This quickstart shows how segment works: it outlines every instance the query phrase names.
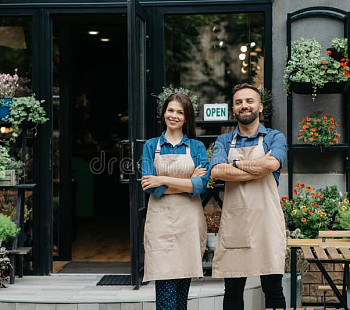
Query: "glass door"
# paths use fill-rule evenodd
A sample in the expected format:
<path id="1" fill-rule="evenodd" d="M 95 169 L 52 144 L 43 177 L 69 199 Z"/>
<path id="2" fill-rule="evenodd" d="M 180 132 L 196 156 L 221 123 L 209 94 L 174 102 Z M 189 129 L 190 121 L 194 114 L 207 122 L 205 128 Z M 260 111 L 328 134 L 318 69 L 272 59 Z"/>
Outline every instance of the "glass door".
<path id="1" fill-rule="evenodd" d="M 128 84 L 129 136 L 131 167 L 129 191 L 130 193 L 130 234 L 132 277 L 132 284 L 138 288 L 142 281 L 144 261 L 143 239 L 145 216 L 146 216 L 145 197 L 140 184 L 140 161 L 142 153 L 142 146 L 145 139 L 145 119 L 146 89 L 146 15 L 137 0 L 128 0 Z"/>

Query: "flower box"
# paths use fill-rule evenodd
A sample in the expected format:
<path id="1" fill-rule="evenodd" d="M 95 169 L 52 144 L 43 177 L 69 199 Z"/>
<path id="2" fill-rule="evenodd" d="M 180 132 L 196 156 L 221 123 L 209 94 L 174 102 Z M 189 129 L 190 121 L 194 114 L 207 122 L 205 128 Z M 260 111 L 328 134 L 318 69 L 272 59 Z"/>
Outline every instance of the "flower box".
<path id="1" fill-rule="evenodd" d="M 346 82 L 329 82 L 325 84 L 323 88 L 318 88 L 316 92 L 318 94 L 326 94 L 343 93 L 347 91 L 349 85 L 349 81 L 344 81 Z M 294 93 L 299 94 L 312 94 L 313 92 L 313 88 L 311 83 L 309 82 L 297 82 L 290 80 L 290 83 L 291 89 Z"/>
<path id="2" fill-rule="evenodd" d="M 0 180 L 0 186 L 14 186 L 18 184 L 18 179 L 15 170 L 6 170 L 5 173 L 5 177 L 1 179 Z"/>

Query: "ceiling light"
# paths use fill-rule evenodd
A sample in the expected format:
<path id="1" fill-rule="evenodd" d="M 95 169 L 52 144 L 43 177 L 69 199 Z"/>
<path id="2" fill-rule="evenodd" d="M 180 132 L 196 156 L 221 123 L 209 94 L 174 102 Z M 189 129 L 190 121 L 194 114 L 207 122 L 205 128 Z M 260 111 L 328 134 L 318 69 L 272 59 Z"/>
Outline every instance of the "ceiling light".
<path id="1" fill-rule="evenodd" d="M 251 42 L 250 45 L 250 47 L 253 47 L 257 44 L 255 42 Z"/>
<path id="2" fill-rule="evenodd" d="M 99 33 L 99 31 L 88 31 L 88 34 L 93 35 L 98 35 Z"/>
<path id="3" fill-rule="evenodd" d="M 245 61 L 246 55 L 244 53 L 240 53 L 242 54 L 239 54 L 239 59 L 243 61 L 244 59 Z"/>
<path id="4" fill-rule="evenodd" d="M 224 41 L 220 41 L 219 44 L 220 47 L 223 47 L 224 43 Z"/>
<path id="5" fill-rule="evenodd" d="M 241 46 L 240 48 L 241 52 L 245 53 L 247 50 L 247 46 Z"/>
<path id="6" fill-rule="evenodd" d="M 108 38 L 101 38 L 100 41 L 104 42 L 108 42 L 111 40 Z"/>
<path id="7" fill-rule="evenodd" d="M 244 60 L 242 63 L 243 67 L 247 67 L 248 66 L 248 62 L 247 64 Z"/>
<path id="8" fill-rule="evenodd" d="M 242 73 L 245 74 L 248 72 L 246 71 L 245 68 L 242 67 L 241 70 Z"/>

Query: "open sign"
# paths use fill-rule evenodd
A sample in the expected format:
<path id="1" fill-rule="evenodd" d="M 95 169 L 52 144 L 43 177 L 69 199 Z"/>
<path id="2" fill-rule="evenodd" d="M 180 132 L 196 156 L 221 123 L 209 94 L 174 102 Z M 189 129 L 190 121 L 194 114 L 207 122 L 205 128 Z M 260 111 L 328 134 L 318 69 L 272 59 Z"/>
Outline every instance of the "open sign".
<path id="1" fill-rule="evenodd" d="M 226 103 L 216 103 L 212 104 L 204 104 L 204 119 L 205 121 L 224 120 L 228 120 L 228 104 Z"/>

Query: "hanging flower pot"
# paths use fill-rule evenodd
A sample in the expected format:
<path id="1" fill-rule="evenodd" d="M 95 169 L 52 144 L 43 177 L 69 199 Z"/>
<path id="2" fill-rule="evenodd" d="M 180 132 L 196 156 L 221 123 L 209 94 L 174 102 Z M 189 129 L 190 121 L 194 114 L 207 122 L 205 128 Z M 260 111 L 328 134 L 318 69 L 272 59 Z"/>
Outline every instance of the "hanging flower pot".
<path id="1" fill-rule="evenodd" d="M 349 86 L 349 81 L 342 81 L 340 82 L 331 82 L 325 83 L 323 87 L 321 88 L 317 88 L 316 93 L 319 94 L 324 94 L 341 93 L 346 92 Z M 292 91 L 297 94 L 310 94 L 314 93 L 313 85 L 309 82 L 298 82 L 290 80 L 290 86 Z"/>
<path id="2" fill-rule="evenodd" d="M 2 120 L 7 116 L 8 116 L 10 112 L 10 108 L 12 103 L 12 98 L 0 98 L 0 119 Z"/>

